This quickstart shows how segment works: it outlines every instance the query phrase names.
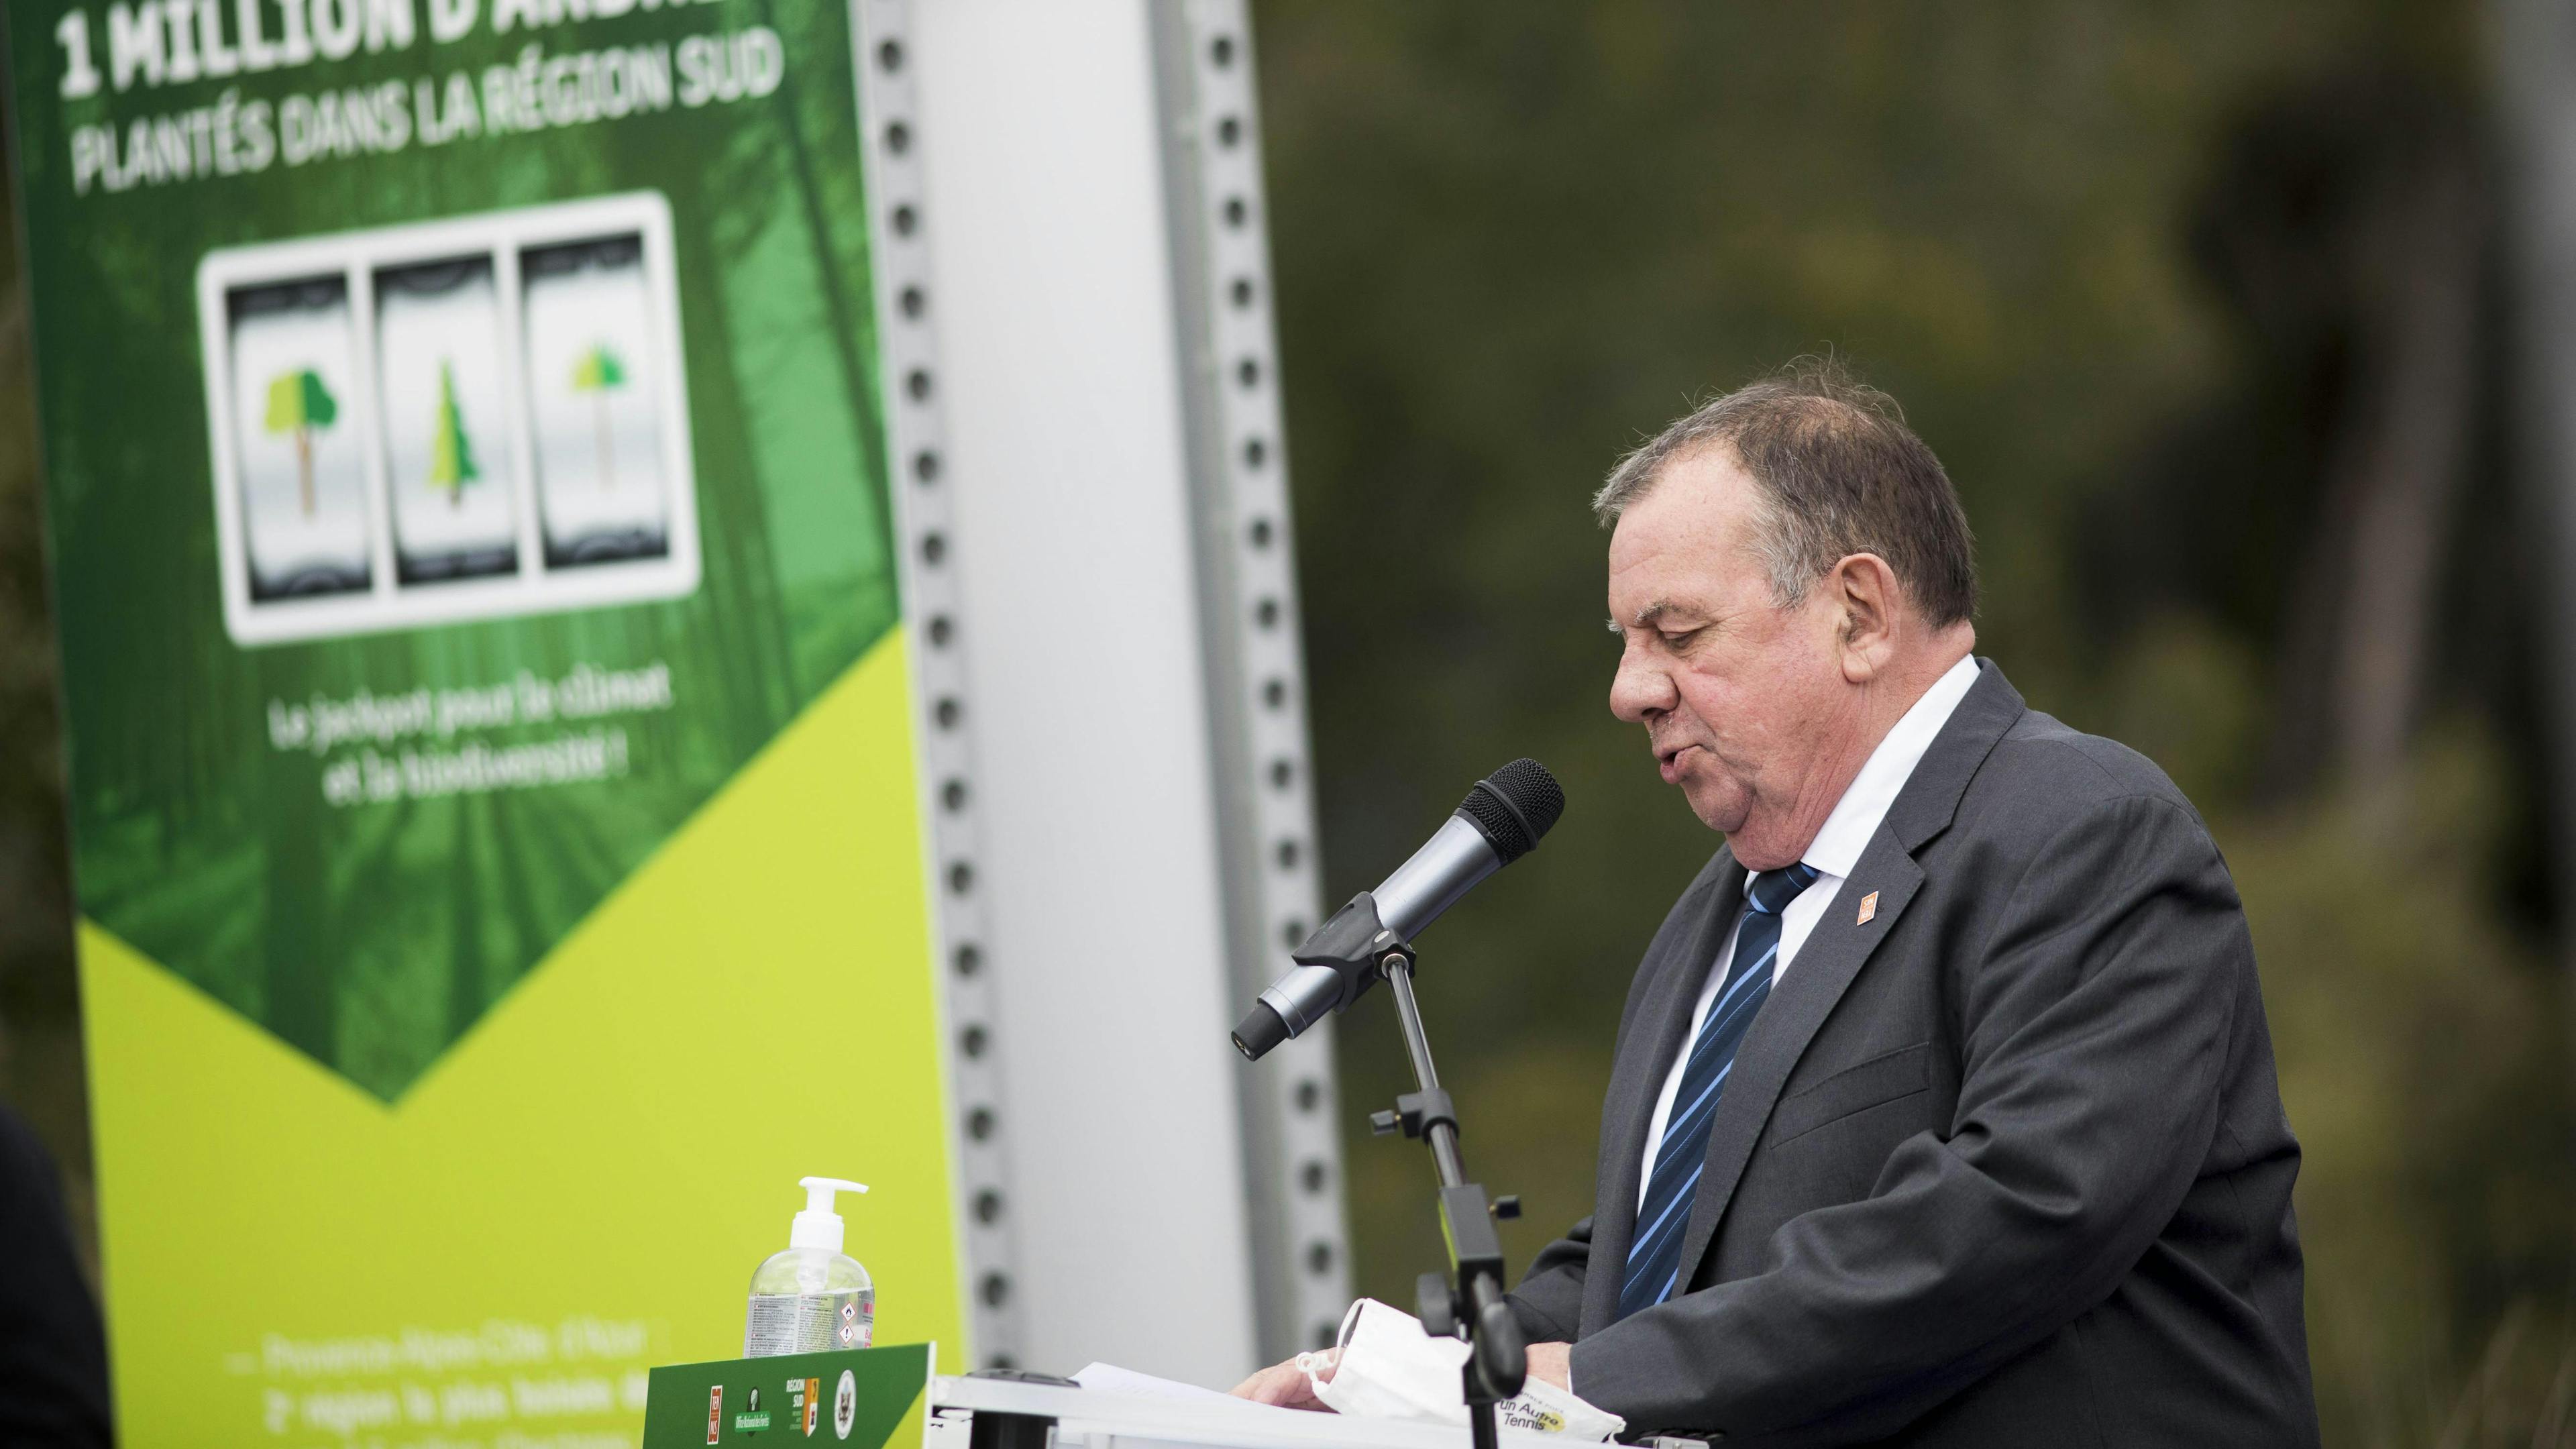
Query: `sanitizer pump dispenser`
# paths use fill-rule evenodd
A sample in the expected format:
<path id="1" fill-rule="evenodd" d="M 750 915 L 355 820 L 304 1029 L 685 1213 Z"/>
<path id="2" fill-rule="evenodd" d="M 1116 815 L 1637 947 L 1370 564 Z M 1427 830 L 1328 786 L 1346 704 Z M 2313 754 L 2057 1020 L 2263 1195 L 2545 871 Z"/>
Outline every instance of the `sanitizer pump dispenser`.
<path id="1" fill-rule="evenodd" d="M 746 1358 L 869 1347 L 873 1336 L 873 1284 L 864 1266 L 843 1252 L 844 1222 L 834 1209 L 837 1192 L 867 1193 L 865 1184 L 836 1179 L 809 1177 L 799 1180 L 808 1195 L 807 1207 L 793 1217 L 790 1246 L 764 1260 L 751 1281 L 744 1350 Z"/>

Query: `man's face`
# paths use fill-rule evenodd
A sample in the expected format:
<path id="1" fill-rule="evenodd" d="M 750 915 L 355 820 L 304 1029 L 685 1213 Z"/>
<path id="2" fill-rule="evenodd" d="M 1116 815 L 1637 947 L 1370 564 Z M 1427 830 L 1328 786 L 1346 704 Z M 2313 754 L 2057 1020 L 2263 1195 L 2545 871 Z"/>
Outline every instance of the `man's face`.
<path id="1" fill-rule="evenodd" d="M 1801 606 L 1776 607 L 1766 567 L 1754 547 L 1756 487 L 1726 447 L 1717 445 L 1667 463 L 1650 491 L 1623 512 L 1610 544 L 1608 604 L 1624 646 L 1609 700 L 1617 718 L 1644 725 L 1665 783 L 1678 785 L 1703 823 L 1727 834 L 1738 858 L 1757 870 L 1793 863 L 1806 846 L 1799 806 L 1817 761 L 1832 752 L 1852 706 L 1836 647 L 1839 618 L 1824 590 L 1812 590 Z"/>

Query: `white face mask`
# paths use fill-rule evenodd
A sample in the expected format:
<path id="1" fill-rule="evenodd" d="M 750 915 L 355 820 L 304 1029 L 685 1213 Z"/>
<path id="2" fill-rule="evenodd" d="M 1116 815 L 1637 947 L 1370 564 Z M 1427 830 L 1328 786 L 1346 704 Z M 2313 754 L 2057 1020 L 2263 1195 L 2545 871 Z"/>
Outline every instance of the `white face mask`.
<path id="1" fill-rule="evenodd" d="M 1356 1417 L 1409 1420 L 1461 1425 L 1468 1423 L 1461 1374 L 1471 1349 L 1465 1341 L 1428 1335 L 1417 1318 L 1375 1300 L 1362 1298 L 1353 1304 L 1339 1333 L 1338 1365 L 1331 1356 L 1307 1353 L 1297 1359 L 1318 1399 L 1340 1413 Z M 1605 1440 L 1622 1430 L 1625 1422 L 1533 1376 L 1519 1395 L 1496 1406 L 1499 1425 L 1519 1431 L 1557 1434 L 1588 1441 Z"/>

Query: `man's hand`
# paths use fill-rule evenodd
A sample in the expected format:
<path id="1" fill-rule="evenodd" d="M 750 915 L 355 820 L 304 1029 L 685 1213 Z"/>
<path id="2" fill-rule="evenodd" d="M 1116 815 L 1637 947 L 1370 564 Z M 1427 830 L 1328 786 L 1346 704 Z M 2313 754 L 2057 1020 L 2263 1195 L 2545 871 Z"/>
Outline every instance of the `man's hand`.
<path id="1" fill-rule="evenodd" d="M 1316 1398 L 1307 1375 L 1292 1359 L 1257 1372 L 1229 1391 L 1234 1396 L 1265 1404 L 1296 1409 L 1330 1412 L 1329 1406 Z M 1552 1340 L 1527 1346 L 1527 1373 L 1570 1392 L 1570 1343 Z M 1322 1352 L 1325 1368 L 1317 1377 L 1328 1382 L 1340 1352 L 1336 1349 Z"/>
<path id="2" fill-rule="evenodd" d="M 1293 1359 L 1259 1371 L 1230 1390 L 1231 1395 L 1259 1403 L 1301 1410 L 1331 1412 L 1330 1408 L 1315 1396 L 1307 1375 Z M 1326 1366 L 1318 1377 L 1329 1382 L 1332 1368 L 1337 1365 L 1339 1349 L 1330 1349 L 1318 1354 Z"/>
<path id="3" fill-rule="evenodd" d="M 1561 1340 L 1527 1345 L 1527 1368 L 1530 1376 L 1542 1379 L 1560 1389 L 1570 1390 L 1570 1344 Z"/>

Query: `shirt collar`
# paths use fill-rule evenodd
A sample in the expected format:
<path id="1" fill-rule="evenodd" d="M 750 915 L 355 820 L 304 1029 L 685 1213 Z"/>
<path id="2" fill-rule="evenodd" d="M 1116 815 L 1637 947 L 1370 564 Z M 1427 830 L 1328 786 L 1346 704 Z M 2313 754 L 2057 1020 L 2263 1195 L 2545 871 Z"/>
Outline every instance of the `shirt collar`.
<path id="1" fill-rule="evenodd" d="M 1801 859 L 1821 874 L 1847 878 L 1927 749 L 1978 678 L 1979 669 L 1973 654 L 1958 661 L 1926 690 L 1881 740 L 1834 808 Z"/>

